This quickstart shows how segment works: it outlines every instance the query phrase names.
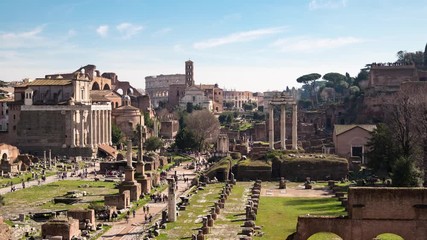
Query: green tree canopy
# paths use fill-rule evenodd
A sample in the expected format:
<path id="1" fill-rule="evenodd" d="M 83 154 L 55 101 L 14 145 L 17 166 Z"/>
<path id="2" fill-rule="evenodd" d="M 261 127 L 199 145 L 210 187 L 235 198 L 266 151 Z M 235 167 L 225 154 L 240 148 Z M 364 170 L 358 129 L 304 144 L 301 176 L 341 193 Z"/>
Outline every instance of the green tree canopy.
<path id="1" fill-rule="evenodd" d="M 123 134 L 121 130 L 119 129 L 117 125 L 113 123 L 111 126 L 112 128 L 112 141 L 113 145 L 117 146 L 121 144 L 119 143 L 122 143 Z"/>
<path id="2" fill-rule="evenodd" d="M 178 149 L 183 150 L 196 150 L 198 149 L 198 145 L 194 135 L 192 132 L 185 128 L 179 130 L 175 138 L 175 144 Z"/>
<path id="3" fill-rule="evenodd" d="M 412 63 L 419 67 L 423 66 L 424 54 L 425 53 L 421 51 L 411 52 L 404 51 L 400 51 L 396 53 L 397 58 L 397 62 L 399 63 L 406 64 L 410 64 Z"/>
<path id="4" fill-rule="evenodd" d="M 324 75 L 323 78 L 324 79 L 328 81 L 333 83 L 334 85 L 338 85 L 342 82 L 346 82 L 347 77 L 339 73 L 333 72 L 331 72 Z"/>
<path id="5" fill-rule="evenodd" d="M 150 114 L 147 112 L 143 112 L 145 126 L 149 127 L 149 128 L 153 129 L 154 125 L 154 123 L 153 119 L 150 118 Z"/>
<path id="6" fill-rule="evenodd" d="M 367 153 L 368 161 L 368 166 L 376 172 L 381 171 L 386 171 L 386 173 L 390 173 L 397 158 L 401 157 L 401 152 L 398 144 L 394 142 L 392 133 L 390 129 L 387 125 L 383 124 L 378 124 L 376 129 L 372 133 L 367 145 L 369 150 Z"/>
<path id="7" fill-rule="evenodd" d="M 393 167 L 392 174 L 392 182 L 393 186 L 400 187 L 417 187 L 421 186 L 422 181 L 421 176 L 422 178 L 422 174 L 421 172 L 415 165 L 414 161 L 412 160 L 408 157 L 400 157 L 396 162 Z"/>
<path id="8" fill-rule="evenodd" d="M 148 151 L 155 151 L 163 147 L 164 146 L 164 142 L 158 137 L 152 136 L 146 140 L 144 144 L 144 148 Z"/>
<path id="9" fill-rule="evenodd" d="M 301 83 L 308 84 L 310 82 L 314 81 L 321 78 L 321 75 L 317 73 L 310 73 L 312 74 L 308 74 L 301 76 L 295 80 L 299 83 Z"/>

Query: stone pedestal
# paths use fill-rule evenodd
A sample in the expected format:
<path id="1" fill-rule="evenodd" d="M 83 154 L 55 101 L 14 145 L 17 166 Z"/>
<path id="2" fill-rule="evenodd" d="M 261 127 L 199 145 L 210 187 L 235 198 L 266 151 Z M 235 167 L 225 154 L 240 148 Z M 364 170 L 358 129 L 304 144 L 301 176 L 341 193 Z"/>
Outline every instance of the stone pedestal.
<path id="1" fill-rule="evenodd" d="M 124 182 L 122 182 L 119 186 L 119 192 L 121 195 L 124 191 L 128 190 L 130 193 L 130 201 L 136 201 L 138 200 L 140 195 L 141 195 L 141 185 L 135 181 L 130 182 L 126 181 Z"/>
<path id="2" fill-rule="evenodd" d="M 145 163 L 141 161 L 142 162 L 138 161 L 136 164 L 136 171 L 137 175 L 145 176 Z"/>
<path id="3" fill-rule="evenodd" d="M 141 185 L 141 192 L 145 194 L 147 194 L 151 192 L 151 178 L 146 176 L 143 178 L 137 178 L 137 182 Z"/>

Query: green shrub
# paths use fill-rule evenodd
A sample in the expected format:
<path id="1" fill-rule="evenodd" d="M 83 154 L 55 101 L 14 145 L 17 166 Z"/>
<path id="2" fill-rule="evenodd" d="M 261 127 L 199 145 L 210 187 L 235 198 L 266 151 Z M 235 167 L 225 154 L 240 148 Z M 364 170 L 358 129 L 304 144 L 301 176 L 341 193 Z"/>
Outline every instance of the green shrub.
<path id="1" fill-rule="evenodd" d="M 234 159 L 241 159 L 241 153 L 237 152 L 233 152 L 231 153 L 230 154 L 231 158 Z"/>

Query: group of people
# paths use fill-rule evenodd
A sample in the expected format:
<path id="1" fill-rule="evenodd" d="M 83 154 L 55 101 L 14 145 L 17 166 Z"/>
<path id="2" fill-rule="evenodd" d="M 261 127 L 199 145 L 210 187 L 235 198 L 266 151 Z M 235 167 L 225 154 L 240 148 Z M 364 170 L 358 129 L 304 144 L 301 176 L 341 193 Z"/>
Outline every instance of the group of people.
<path id="1" fill-rule="evenodd" d="M 150 197 L 151 201 L 155 202 L 153 203 L 161 202 L 165 202 L 167 199 L 167 195 L 159 193 L 155 194 L 151 194 Z"/>

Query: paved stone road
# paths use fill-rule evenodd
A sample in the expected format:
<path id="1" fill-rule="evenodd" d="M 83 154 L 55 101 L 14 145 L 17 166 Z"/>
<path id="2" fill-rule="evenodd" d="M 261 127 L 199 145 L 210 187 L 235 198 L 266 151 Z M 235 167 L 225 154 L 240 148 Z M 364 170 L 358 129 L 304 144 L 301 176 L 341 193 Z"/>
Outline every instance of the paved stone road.
<path id="1" fill-rule="evenodd" d="M 134 218 L 131 216 L 128 223 L 124 220 L 114 223 L 112 228 L 108 231 L 102 235 L 101 239 L 106 240 L 126 240 L 139 239 L 141 236 L 145 228 L 149 227 L 154 222 L 161 218 L 161 213 L 163 209 L 167 208 L 167 201 L 158 203 L 150 202 L 145 206 L 149 206 L 149 210 L 153 217 L 152 223 L 145 223 L 143 208 L 138 209 L 136 212 L 136 217 Z M 193 170 L 184 169 L 184 166 L 180 166 L 171 170 L 169 176 L 174 176 L 172 175 L 176 172 L 179 177 L 178 184 L 177 182 L 178 190 L 176 194 L 177 198 L 185 193 L 188 188 L 191 181 L 195 176 L 195 174 Z M 184 176 L 190 180 L 188 182 L 184 182 L 182 177 L 184 173 L 186 175 Z M 167 195 L 168 188 L 161 193 Z"/>

